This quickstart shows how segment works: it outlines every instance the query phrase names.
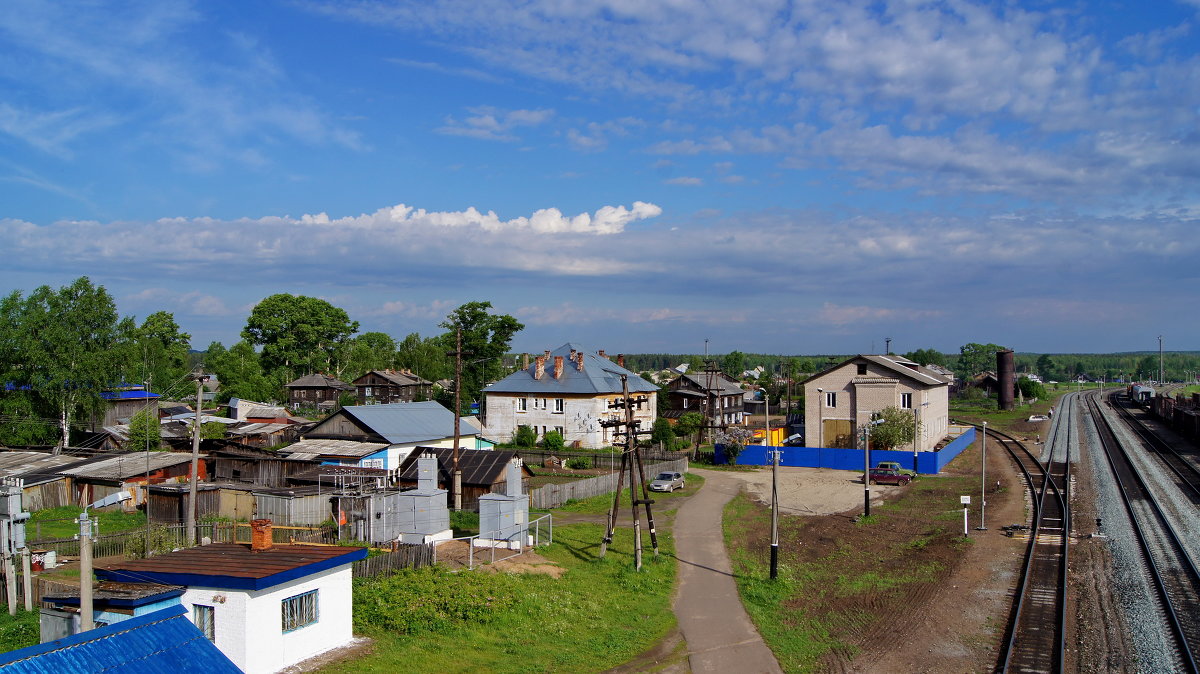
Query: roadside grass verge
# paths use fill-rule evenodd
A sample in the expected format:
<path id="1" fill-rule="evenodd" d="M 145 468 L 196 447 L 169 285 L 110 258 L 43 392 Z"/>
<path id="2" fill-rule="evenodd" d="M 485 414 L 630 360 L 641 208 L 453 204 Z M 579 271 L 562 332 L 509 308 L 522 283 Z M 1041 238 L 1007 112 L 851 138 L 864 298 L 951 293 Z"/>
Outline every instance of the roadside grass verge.
<path id="1" fill-rule="evenodd" d="M 605 558 L 597 558 L 604 528 L 589 523 L 555 527 L 555 543 L 536 552 L 567 570 L 559 579 L 536 573 L 518 574 L 467 572 L 452 573 L 437 567 L 405 571 L 395 576 L 355 580 L 355 632 L 375 639 L 372 653 L 360 659 L 334 664 L 321 672 L 375 672 L 410 671 L 515 673 L 532 671 L 597 672 L 625 663 L 663 638 L 676 624 L 671 608 L 676 566 L 670 534 L 659 533 L 660 555 L 656 558 L 646 550 L 642 572 L 632 570 L 632 533 L 628 527 L 619 528 Z"/>
<path id="2" fill-rule="evenodd" d="M 685 488 L 674 492 L 650 492 L 652 499 L 656 502 L 653 506 L 655 512 L 668 512 L 676 508 L 678 499 L 687 497 L 695 493 L 704 483 L 704 478 L 694 473 L 688 473 L 685 477 Z M 598 515 L 607 514 L 612 504 L 614 494 L 610 493 L 579 500 L 572 499 L 552 511 L 557 512 Z M 621 493 L 620 506 L 627 514 L 630 507 L 630 488 L 624 487 Z"/>
<path id="3" fill-rule="evenodd" d="M 947 476 L 910 483 L 901 496 L 886 504 L 872 506 L 872 516 L 855 521 L 851 514 L 811 517 L 780 516 L 780 560 L 778 580 L 770 581 L 770 509 L 742 493 L 727 504 L 723 520 L 723 531 L 743 605 L 786 672 L 817 672 L 838 669 L 869 645 L 874 632 L 894 621 L 911 619 L 915 599 L 946 578 L 968 549 L 954 518 L 962 519 L 957 496 L 978 486 L 972 476 Z"/>

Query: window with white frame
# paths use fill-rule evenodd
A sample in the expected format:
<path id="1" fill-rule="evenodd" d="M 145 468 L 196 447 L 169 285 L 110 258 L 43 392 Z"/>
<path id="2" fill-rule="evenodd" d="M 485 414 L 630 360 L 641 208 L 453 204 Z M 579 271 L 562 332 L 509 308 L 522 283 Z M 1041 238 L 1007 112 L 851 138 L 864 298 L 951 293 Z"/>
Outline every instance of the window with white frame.
<path id="1" fill-rule="evenodd" d="M 318 590 L 308 592 L 285 599 L 281 602 L 282 618 L 282 632 L 288 632 L 293 631 L 318 622 Z"/>
<path id="2" fill-rule="evenodd" d="M 554 413 L 560 414 L 564 412 L 564 399 L 560 398 L 556 398 L 554 401 Z"/>
<path id="3" fill-rule="evenodd" d="M 900 405 L 902 409 L 911 409 L 913 405 L 912 397 L 913 393 L 901 393 L 900 398 Z"/>
<path id="4" fill-rule="evenodd" d="M 836 403 L 837 399 L 836 392 L 825 392 L 825 403 L 826 407 L 832 408 L 836 407 Z"/>
<path id="5" fill-rule="evenodd" d="M 193 622 L 196 626 L 210 642 L 215 642 L 215 611 L 213 606 L 209 606 L 197 604 L 193 606 L 192 618 Z"/>
<path id="6" fill-rule="evenodd" d="M 518 398 L 516 401 L 516 412 L 526 412 L 528 405 L 528 400 L 525 398 Z"/>

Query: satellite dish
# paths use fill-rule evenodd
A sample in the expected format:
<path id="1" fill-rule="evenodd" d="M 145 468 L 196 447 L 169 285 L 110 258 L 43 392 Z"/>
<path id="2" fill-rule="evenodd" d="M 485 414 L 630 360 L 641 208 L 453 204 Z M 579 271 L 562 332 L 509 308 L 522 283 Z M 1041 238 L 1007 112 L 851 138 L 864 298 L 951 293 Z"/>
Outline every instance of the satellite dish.
<path id="1" fill-rule="evenodd" d="M 112 494 L 92 503 L 87 507 L 90 509 L 101 508 L 109 506 L 128 500 L 132 498 L 132 494 L 127 491 L 120 491 Z"/>

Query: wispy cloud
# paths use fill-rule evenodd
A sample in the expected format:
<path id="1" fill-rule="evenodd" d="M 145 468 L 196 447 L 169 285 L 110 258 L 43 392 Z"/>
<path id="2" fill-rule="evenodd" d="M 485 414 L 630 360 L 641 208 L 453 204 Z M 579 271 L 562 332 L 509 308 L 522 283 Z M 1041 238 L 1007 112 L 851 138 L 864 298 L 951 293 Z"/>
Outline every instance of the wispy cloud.
<path id="1" fill-rule="evenodd" d="M 447 117 L 444 125 L 435 129 L 438 134 L 464 136 L 478 139 L 508 142 L 516 142 L 520 138 L 512 131 L 519 127 L 536 127 L 550 119 L 554 114 L 554 110 L 502 110 L 489 106 L 480 106 L 468 109 L 471 115 L 461 120 L 454 117 Z"/>

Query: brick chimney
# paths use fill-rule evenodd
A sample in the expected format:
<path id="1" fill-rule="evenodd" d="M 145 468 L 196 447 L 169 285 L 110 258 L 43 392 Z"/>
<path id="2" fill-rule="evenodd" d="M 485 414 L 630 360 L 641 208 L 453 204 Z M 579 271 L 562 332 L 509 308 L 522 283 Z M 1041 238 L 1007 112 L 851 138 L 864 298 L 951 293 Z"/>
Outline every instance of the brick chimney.
<path id="1" fill-rule="evenodd" d="M 529 366 L 529 353 L 522 353 L 523 362 L 522 369 L 528 370 Z"/>
<path id="2" fill-rule="evenodd" d="M 561 379 L 563 373 L 564 363 L 564 356 L 554 356 L 554 375 L 555 379 Z"/>
<path id="3" fill-rule="evenodd" d="M 624 354 L 617 354 L 617 362 L 618 366 L 624 368 L 625 366 L 625 359 Z"/>
<path id="4" fill-rule="evenodd" d="M 540 380 L 544 373 L 546 357 L 544 356 L 537 356 L 535 359 L 535 363 L 534 380 Z"/>
<path id="5" fill-rule="evenodd" d="M 576 359 L 577 369 L 582 372 L 584 369 L 584 352 L 580 351 L 576 353 Z"/>
<path id="6" fill-rule="evenodd" d="M 604 349 L 600 349 L 598 352 L 598 356 L 601 358 L 609 359 L 608 358 Z"/>
<path id="7" fill-rule="evenodd" d="M 251 521 L 251 550 L 254 552 L 261 552 L 269 550 L 273 547 L 272 520 L 268 519 L 256 519 Z"/>

